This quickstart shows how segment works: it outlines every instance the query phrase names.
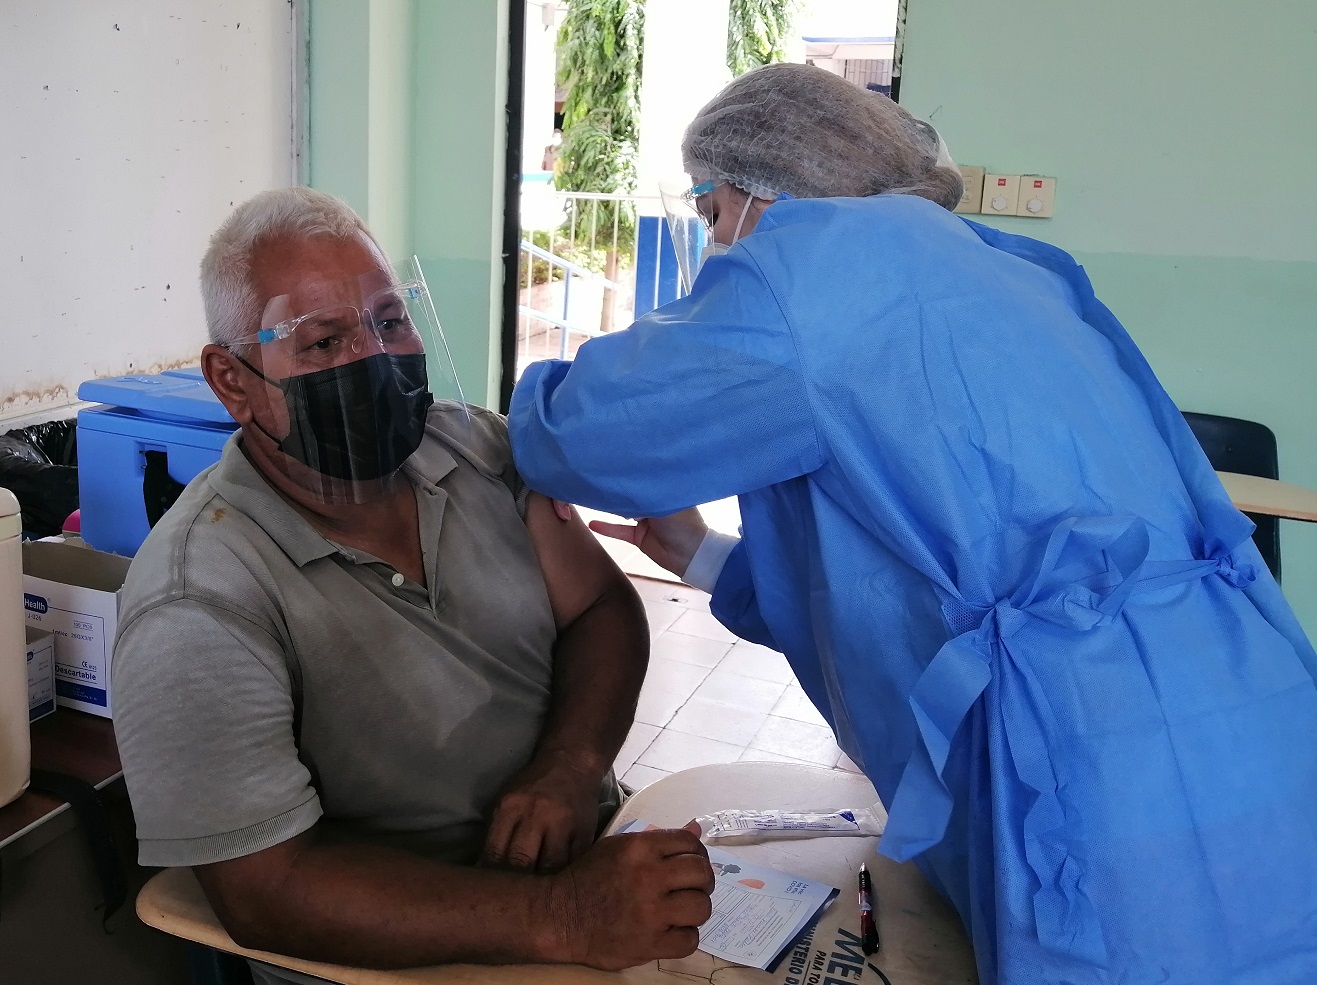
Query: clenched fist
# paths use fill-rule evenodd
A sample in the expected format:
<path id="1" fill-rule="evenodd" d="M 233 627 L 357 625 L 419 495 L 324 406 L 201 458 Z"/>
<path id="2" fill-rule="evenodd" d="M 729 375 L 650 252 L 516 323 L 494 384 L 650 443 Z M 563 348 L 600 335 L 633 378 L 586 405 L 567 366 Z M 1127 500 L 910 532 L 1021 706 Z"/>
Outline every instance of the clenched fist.
<path id="1" fill-rule="evenodd" d="M 707 853 L 697 836 L 688 829 L 671 829 L 618 835 L 602 839 L 572 865 L 553 877 L 549 896 L 553 919 L 560 925 L 564 959 L 606 970 L 619 970 L 657 959 L 685 957 L 699 946 L 698 929 L 710 916 L 714 877 Z"/>

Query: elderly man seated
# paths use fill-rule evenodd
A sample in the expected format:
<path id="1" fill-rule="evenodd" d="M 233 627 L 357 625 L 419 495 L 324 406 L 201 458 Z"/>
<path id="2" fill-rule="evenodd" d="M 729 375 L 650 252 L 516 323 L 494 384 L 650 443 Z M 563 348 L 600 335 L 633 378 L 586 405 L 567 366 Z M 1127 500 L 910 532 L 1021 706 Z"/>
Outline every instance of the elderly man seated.
<path id="1" fill-rule="evenodd" d="M 215 466 L 195 479 L 141 547 L 124 588 L 114 679 L 115 724 L 146 866 L 191 866 L 227 930 L 240 945 L 330 962 L 387 968 L 453 961 L 576 961 L 610 969 L 692 952 L 709 909 L 712 873 L 697 837 L 683 830 L 593 839 L 620 799 L 610 766 L 628 730 L 647 663 L 648 629 L 635 591 L 574 515 L 562 520 L 551 502 L 527 490 L 512 465 L 503 417 L 456 401 L 432 401 L 427 374 L 446 369 L 446 353 L 419 269 L 399 278 L 355 212 L 334 198 L 304 188 L 262 193 L 236 210 L 214 236 L 201 268 L 210 340 L 201 357 L 207 381 L 241 427 Z"/>

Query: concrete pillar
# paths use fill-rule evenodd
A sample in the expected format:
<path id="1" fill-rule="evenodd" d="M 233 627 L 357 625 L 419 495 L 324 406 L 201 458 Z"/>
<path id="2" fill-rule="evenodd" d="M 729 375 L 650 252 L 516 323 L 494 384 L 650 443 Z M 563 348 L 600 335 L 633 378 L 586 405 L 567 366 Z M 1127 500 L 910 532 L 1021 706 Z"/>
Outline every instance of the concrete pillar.
<path id="1" fill-rule="evenodd" d="M 551 140 L 556 86 L 556 40 L 565 11 L 556 0 L 525 0 L 525 49 L 523 93 L 523 129 L 522 174 L 533 174 L 540 171 L 545 148 Z"/>
<path id="2" fill-rule="evenodd" d="M 647 0 L 645 11 L 644 61 L 642 79 L 637 194 L 657 196 L 659 180 L 684 175 L 679 146 L 684 129 L 699 109 L 732 79 L 726 64 L 726 46 L 729 0 Z M 642 215 L 662 215 L 662 208 L 656 204 L 642 210 Z"/>
<path id="3" fill-rule="evenodd" d="M 421 258 L 468 401 L 497 407 L 501 377 L 502 239 L 506 129 L 508 2 L 471 3 L 466 0 L 315 0 L 308 8 L 308 183 L 342 197 L 360 211 L 396 262 L 414 254 Z M 453 396 L 436 385 L 436 396 Z"/>

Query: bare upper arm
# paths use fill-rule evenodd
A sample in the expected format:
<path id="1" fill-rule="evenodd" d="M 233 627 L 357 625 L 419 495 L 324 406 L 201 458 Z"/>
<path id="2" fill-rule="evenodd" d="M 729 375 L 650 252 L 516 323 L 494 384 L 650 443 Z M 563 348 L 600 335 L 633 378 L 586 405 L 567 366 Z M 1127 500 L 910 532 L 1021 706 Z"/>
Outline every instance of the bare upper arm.
<path id="1" fill-rule="evenodd" d="M 598 602 L 613 593 L 634 596 L 634 590 L 628 580 L 573 509 L 569 520 L 562 520 L 555 511 L 552 501 L 540 494 L 531 492 L 527 504 L 525 521 L 546 586 L 556 626 L 561 631 Z"/>
<path id="2" fill-rule="evenodd" d="M 298 856 L 315 842 L 317 828 L 313 828 L 271 847 L 251 854 L 225 861 L 193 866 L 192 870 L 221 923 L 235 941 L 243 946 L 258 947 L 264 943 L 260 935 L 271 923 L 269 918 L 271 909 L 279 907 L 280 892 L 291 874 Z"/>

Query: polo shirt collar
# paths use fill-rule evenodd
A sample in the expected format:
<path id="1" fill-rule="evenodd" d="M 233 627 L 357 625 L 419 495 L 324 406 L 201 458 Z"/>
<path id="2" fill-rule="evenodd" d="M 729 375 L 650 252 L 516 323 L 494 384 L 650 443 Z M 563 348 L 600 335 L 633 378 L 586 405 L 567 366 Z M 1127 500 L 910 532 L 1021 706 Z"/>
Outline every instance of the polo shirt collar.
<path id="1" fill-rule="evenodd" d="M 424 436 L 419 447 L 404 464 L 404 470 L 419 489 L 432 493 L 438 490 L 440 481 L 456 468 L 456 460 L 442 442 L 436 438 L 441 433 L 433 423 L 427 423 Z M 430 421 L 434 421 L 434 415 L 431 415 Z"/>
<path id="2" fill-rule="evenodd" d="M 240 446 L 242 432 L 240 428 L 226 441 L 220 460 L 209 480 L 219 495 L 258 525 L 299 568 L 315 560 L 340 553 L 340 549 L 319 533 L 279 495 L 246 456 Z M 419 448 L 403 466 L 408 477 L 421 490 L 432 495 L 440 491 L 438 483 L 456 467 L 456 460 L 440 443 L 427 434 Z"/>

